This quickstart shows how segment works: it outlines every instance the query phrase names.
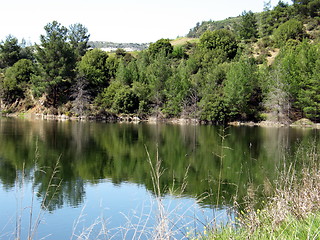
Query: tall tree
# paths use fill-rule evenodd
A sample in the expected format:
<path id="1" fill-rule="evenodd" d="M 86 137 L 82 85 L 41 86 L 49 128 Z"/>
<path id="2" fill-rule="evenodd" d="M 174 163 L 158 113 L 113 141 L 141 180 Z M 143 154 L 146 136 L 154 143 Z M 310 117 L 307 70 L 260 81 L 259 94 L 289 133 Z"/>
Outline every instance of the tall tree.
<path id="1" fill-rule="evenodd" d="M 296 14 L 302 15 L 304 17 L 314 17 L 319 16 L 320 5 L 320 1 L 318 0 L 292 0 L 294 8 L 296 12 Z"/>
<path id="2" fill-rule="evenodd" d="M 311 44 L 305 41 L 295 46 L 287 46 L 283 48 L 275 64 L 281 66 L 286 87 L 289 94 L 293 109 L 295 110 L 297 118 L 303 116 L 318 121 L 320 118 L 320 108 L 319 103 L 320 95 L 319 74 L 320 60 L 319 56 L 320 48 L 320 44 Z"/>
<path id="3" fill-rule="evenodd" d="M 269 28 L 270 27 L 267 22 L 270 17 L 271 7 L 271 2 L 270 0 L 266 2 L 264 2 L 264 6 L 263 11 L 260 15 L 259 33 L 260 37 L 264 37 L 270 34 L 271 32 Z"/>
<path id="4" fill-rule="evenodd" d="M 88 43 L 90 36 L 86 27 L 79 23 L 75 23 L 77 24 L 70 25 L 68 35 L 68 37 L 70 41 L 71 46 L 75 49 L 75 53 L 76 53 L 78 59 L 80 60 L 81 57 L 84 56 L 89 47 Z"/>
<path id="5" fill-rule="evenodd" d="M 225 102 L 227 109 L 229 110 L 230 118 L 233 119 L 251 120 L 255 117 L 257 110 L 257 106 L 259 106 L 260 97 L 259 96 L 259 87 L 257 73 L 257 67 L 254 63 L 253 59 L 242 59 L 238 62 L 232 63 L 226 75 L 226 80 L 224 88 L 224 92 Z"/>
<path id="6" fill-rule="evenodd" d="M 246 40 L 256 38 L 258 37 L 258 33 L 257 22 L 256 18 L 253 12 L 252 11 L 246 12 L 245 10 L 242 14 L 239 29 L 239 34 L 242 39 Z"/>
<path id="7" fill-rule="evenodd" d="M 265 7 L 265 9 L 260 20 L 260 24 L 261 28 L 260 31 L 261 37 L 268 36 L 266 35 L 271 35 L 274 30 L 275 29 L 279 27 L 282 23 L 284 23 L 289 20 L 292 16 L 292 7 L 288 4 L 282 1 L 279 1 L 277 6 L 275 6 L 272 10 L 268 10 L 270 9 L 270 5 L 268 3 Z"/>
<path id="8" fill-rule="evenodd" d="M 270 72 L 267 77 L 268 87 L 264 101 L 264 105 L 268 114 L 268 120 L 284 123 L 288 123 L 290 119 L 290 112 L 291 108 L 290 97 L 287 84 L 285 80 L 284 81 L 285 74 L 281 65 L 276 65 Z"/>
<path id="9" fill-rule="evenodd" d="M 110 78 L 108 73 L 109 73 L 107 66 L 107 64 L 108 54 L 105 52 L 99 49 L 95 49 L 88 51 L 82 58 L 82 59 L 79 63 L 77 68 L 80 75 L 81 76 L 85 77 L 88 81 L 88 87 L 93 95 L 94 96 L 96 96 L 98 92 L 109 85 L 109 82 Z"/>
<path id="10" fill-rule="evenodd" d="M 21 47 L 18 42 L 18 39 L 11 35 L 9 35 L 8 37 L 7 35 L 5 42 L 2 44 L 0 44 L 0 67 L 3 68 L 10 67 L 14 65 L 17 61 L 21 59 Z"/>
<path id="11" fill-rule="evenodd" d="M 46 32 L 46 35 L 41 35 L 40 37 L 41 45 L 36 45 L 36 58 L 39 64 L 41 71 L 40 83 L 44 86 L 46 90 L 48 103 L 54 107 L 57 107 L 58 101 L 65 89 L 68 85 L 74 76 L 74 72 L 76 59 L 75 54 L 71 46 L 67 41 L 68 35 L 68 29 L 56 21 L 51 22 L 53 23 L 48 23 L 44 28 Z"/>
<path id="12" fill-rule="evenodd" d="M 170 77 L 172 74 L 170 59 L 166 56 L 165 52 L 161 52 L 148 67 L 147 70 L 148 83 L 150 88 L 151 96 L 154 108 L 154 112 L 158 115 L 160 111 L 160 109 L 163 105 L 165 100 L 165 96 L 164 91 L 166 82 Z"/>

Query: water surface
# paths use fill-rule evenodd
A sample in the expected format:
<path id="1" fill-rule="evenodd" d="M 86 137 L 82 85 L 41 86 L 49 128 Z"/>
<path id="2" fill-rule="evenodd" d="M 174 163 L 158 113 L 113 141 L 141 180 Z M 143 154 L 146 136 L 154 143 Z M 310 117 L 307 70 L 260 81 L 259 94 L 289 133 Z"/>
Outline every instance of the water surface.
<path id="1" fill-rule="evenodd" d="M 214 220 L 225 222 L 234 220 L 236 213 L 229 209 L 235 200 L 239 201 L 250 192 L 254 192 L 257 198 L 266 196 L 268 187 L 279 174 L 284 165 L 292 163 L 297 165 L 302 164 L 301 159 L 295 156 L 303 153 L 305 147 L 310 147 L 317 140 L 318 130 L 310 129 L 246 127 L 233 127 L 225 128 L 213 126 L 184 126 L 164 124 L 127 124 L 67 121 L 25 120 L 0 118 L 0 238 L 13 239 L 18 233 L 24 240 L 30 232 L 30 221 L 34 225 L 39 217 L 39 225 L 35 227 L 34 239 L 77 239 L 80 233 L 85 234 L 88 227 L 92 226 L 93 232 L 91 236 L 97 236 L 102 228 L 102 222 L 108 237 L 114 236 L 118 239 L 125 238 L 149 238 L 157 221 L 158 208 L 156 194 L 151 175 L 151 167 L 148 161 L 148 153 L 155 167 L 156 159 L 161 160 L 162 174 L 159 183 L 165 211 L 175 226 L 170 225 L 170 229 L 177 232 L 177 239 L 192 233 L 192 228 L 202 231 L 204 225 Z"/>

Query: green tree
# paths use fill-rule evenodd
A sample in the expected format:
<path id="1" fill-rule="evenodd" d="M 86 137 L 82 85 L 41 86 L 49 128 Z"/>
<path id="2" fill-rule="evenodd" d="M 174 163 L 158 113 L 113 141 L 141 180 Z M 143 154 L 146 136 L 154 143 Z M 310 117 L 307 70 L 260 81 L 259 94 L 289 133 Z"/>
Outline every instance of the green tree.
<path id="1" fill-rule="evenodd" d="M 304 35 L 305 35 L 304 30 L 303 24 L 301 21 L 294 19 L 290 19 L 290 20 L 282 24 L 275 30 L 273 34 L 274 40 L 278 46 L 283 46 L 289 39 L 298 40 L 302 40 Z"/>
<path id="2" fill-rule="evenodd" d="M 52 23 L 48 23 L 44 28 L 46 32 L 46 35 L 41 35 L 40 37 L 41 45 L 36 45 L 36 52 L 35 56 L 39 64 L 41 75 L 36 81 L 35 85 L 42 85 L 46 90 L 48 103 L 54 107 L 57 107 L 58 103 L 58 100 L 64 97 L 64 92 L 69 86 L 72 79 L 74 78 L 75 72 L 74 73 L 76 59 L 75 54 L 71 46 L 67 41 L 67 37 L 68 30 L 58 22 L 54 21 Z"/>
<path id="3" fill-rule="evenodd" d="M 257 72 L 257 66 L 252 59 L 242 59 L 238 62 L 232 63 L 229 70 L 227 71 L 225 84 L 224 89 L 224 98 L 226 107 L 228 110 L 231 120 L 251 120 L 255 118 L 257 113 L 257 108 L 260 103 L 259 88 Z"/>
<path id="4" fill-rule="evenodd" d="M 21 59 L 21 51 L 22 49 L 18 42 L 18 39 L 11 35 L 9 35 L 8 37 L 7 35 L 5 42 L 1 44 L 0 45 L 0 67 L 3 68 L 9 67 L 14 65 L 17 61 Z"/>
<path id="5" fill-rule="evenodd" d="M 270 34 L 271 34 L 270 27 L 268 23 L 268 19 L 270 19 L 271 11 L 271 2 L 270 0 L 266 2 L 264 2 L 264 6 L 263 11 L 260 15 L 259 34 L 260 37 L 264 37 Z"/>
<path id="6" fill-rule="evenodd" d="M 108 75 L 109 71 L 108 72 L 107 64 L 108 54 L 105 52 L 99 49 L 94 49 L 87 52 L 79 63 L 78 66 L 78 70 L 80 75 L 85 77 L 88 81 L 88 86 L 93 96 L 96 96 L 101 90 L 109 85 L 110 76 Z"/>
<path id="7" fill-rule="evenodd" d="M 138 110 L 139 106 L 139 100 L 137 96 L 134 92 L 129 86 L 125 85 L 118 89 L 114 97 L 112 106 L 112 110 L 116 112 L 117 113 L 123 113 L 127 114 L 130 113 L 134 113 Z"/>
<path id="8" fill-rule="evenodd" d="M 23 59 L 21 59 L 13 65 L 13 66 L 6 69 L 5 76 L 3 80 L 3 97 L 5 101 L 11 103 L 18 99 L 24 98 L 27 90 L 27 88 L 34 73 L 34 68 L 33 64 L 31 60 Z"/>
<path id="9" fill-rule="evenodd" d="M 171 44 L 169 39 L 161 39 L 155 42 L 156 43 L 151 43 L 148 49 L 149 53 L 153 56 L 154 56 L 162 52 L 165 52 L 166 55 L 168 55 L 172 53 L 173 51 L 173 46 Z"/>
<path id="10" fill-rule="evenodd" d="M 203 120 L 210 121 L 216 123 L 223 123 L 226 119 L 226 111 L 225 107 L 223 87 L 225 83 L 226 79 L 226 73 L 229 67 L 229 63 L 223 63 L 225 64 L 213 65 L 209 68 L 207 72 L 200 77 L 201 81 L 197 83 L 199 90 L 199 96 L 200 100 L 198 104 L 200 111 L 200 118 Z"/>
<path id="11" fill-rule="evenodd" d="M 165 52 L 161 52 L 161 53 L 157 55 L 153 62 L 147 67 L 147 74 L 149 89 L 150 87 L 151 101 L 152 101 L 155 114 L 158 115 L 160 112 L 163 105 L 165 101 L 165 96 L 164 91 L 166 83 L 167 80 L 171 77 L 172 73 L 171 63 L 169 58 L 166 56 Z"/>
<path id="12" fill-rule="evenodd" d="M 116 75 L 116 79 L 126 85 L 131 86 L 133 82 L 138 81 L 139 77 L 138 69 L 135 61 L 131 61 L 128 63 L 127 63 L 123 60 L 121 60 L 118 67 Z"/>
<path id="13" fill-rule="evenodd" d="M 305 117 L 309 118 L 315 121 L 320 121 L 320 86 L 319 82 L 320 58 L 319 56 L 320 52 L 320 44 L 315 45 L 304 42 L 298 46 L 295 52 L 296 58 L 297 58 L 296 63 L 297 75 L 299 83 L 298 88 L 299 89 L 298 96 L 298 104 L 302 109 Z"/>
<path id="14" fill-rule="evenodd" d="M 252 11 L 246 12 L 245 10 L 242 14 L 239 29 L 239 34 L 242 39 L 246 40 L 250 39 L 254 39 L 258 37 L 258 34 L 257 21 L 254 13 Z"/>
<path id="15" fill-rule="evenodd" d="M 173 70 L 172 76 L 168 78 L 166 82 L 164 91 L 166 100 L 163 111 L 167 116 L 171 117 L 175 117 L 179 116 L 184 109 L 184 115 L 187 116 L 187 108 L 189 107 L 189 103 L 187 99 L 188 94 L 191 87 L 191 83 L 187 72 L 186 65 L 185 61 L 181 61 L 178 67 Z"/>
<path id="16" fill-rule="evenodd" d="M 68 33 L 68 37 L 71 45 L 74 49 L 78 59 L 80 60 L 81 57 L 84 56 L 89 47 L 88 43 L 90 36 L 86 27 L 79 23 L 71 25 L 70 25 Z"/>
<path id="17" fill-rule="evenodd" d="M 268 2 L 265 6 L 264 13 L 263 11 L 262 16 L 260 20 L 260 29 L 261 37 L 267 36 L 272 34 L 273 31 L 278 28 L 281 24 L 286 22 L 290 19 L 291 19 L 293 15 L 293 11 L 291 6 L 283 1 L 279 1 L 277 5 L 271 11 L 270 9 L 270 5 Z"/>
<path id="18" fill-rule="evenodd" d="M 296 12 L 296 14 L 298 14 L 304 17 L 314 17 L 319 16 L 320 5 L 320 1 L 318 0 L 295 0 L 291 1 L 293 2 L 294 9 Z"/>
<path id="19" fill-rule="evenodd" d="M 112 81 L 109 87 L 105 88 L 97 98 L 95 103 L 99 104 L 102 109 L 106 109 L 109 111 L 116 113 L 126 113 L 124 114 L 132 113 L 136 113 L 139 108 L 139 98 L 135 91 L 127 85 L 124 84 L 118 81 Z"/>
<path id="20" fill-rule="evenodd" d="M 311 44 L 306 41 L 304 41 L 297 45 L 287 46 L 282 49 L 275 63 L 277 66 L 281 67 L 284 81 L 286 88 L 289 94 L 292 107 L 291 109 L 295 114 L 294 118 L 303 117 L 307 117 L 315 121 L 319 121 L 319 101 L 320 91 L 318 81 L 319 73 L 318 75 L 319 67 L 319 53 L 320 49 L 319 44 Z"/>
<path id="21" fill-rule="evenodd" d="M 222 86 L 216 86 L 214 89 L 207 94 L 202 97 L 199 103 L 200 111 L 200 119 L 203 120 L 212 122 L 217 124 L 222 123 L 224 123 L 226 119 L 226 114 L 225 105 L 223 99 L 224 93 L 223 95 L 223 90 Z"/>
<path id="22" fill-rule="evenodd" d="M 237 52 L 237 42 L 235 36 L 231 31 L 224 29 L 218 29 L 220 30 L 210 31 L 206 31 L 200 38 L 199 46 L 204 49 L 209 50 L 219 50 L 225 53 L 229 59 L 233 59 L 235 56 Z"/>

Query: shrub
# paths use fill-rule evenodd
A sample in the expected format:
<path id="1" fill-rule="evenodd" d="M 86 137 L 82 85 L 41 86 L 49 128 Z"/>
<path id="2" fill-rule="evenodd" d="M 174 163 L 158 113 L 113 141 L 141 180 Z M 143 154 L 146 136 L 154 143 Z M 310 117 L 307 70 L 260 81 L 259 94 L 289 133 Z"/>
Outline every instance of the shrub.
<path id="1" fill-rule="evenodd" d="M 295 19 L 292 19 L 286 22 L 281 25 L 274 31 L 273 36 L 275 42 L 278 47 L 285 45 L 285 44 L 289 39 L 298 40 L 302 40 L 305 34 L 304 28 L 302 22 Z"/>

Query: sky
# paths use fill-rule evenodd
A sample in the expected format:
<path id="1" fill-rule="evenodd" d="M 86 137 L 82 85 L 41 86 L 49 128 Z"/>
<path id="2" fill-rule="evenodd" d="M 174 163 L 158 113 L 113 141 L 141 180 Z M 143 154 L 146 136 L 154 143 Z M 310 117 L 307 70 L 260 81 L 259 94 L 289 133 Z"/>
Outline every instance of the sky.
<path id="1" fill-rule="evenodd" d="M 29 43 L 39 42 L 40 35 L 45 34 L 44 27 L 46 24 L 56 20 L 64 26 L 68 27 L 72 24 L 79 23 L 87 27 L 90 34 L 90 40 L 95 41 L 102 41 L 130 43 L 145 43 L 154 42 L 162 38 L 174 39 L 178 36 L 184 36 L 199 22 L 211 20 L 216 21 L 231 17 L 239 16 L 244 11 L 262 12 L 264 5 L 264 0 L 156 0 L 56 0 L 46 1 L 42 0 L 15 0 L 1 2 L 0 27 L 0 40 L 5 40 L 6 36 L 11 35 L 17 37 L 20 41 L 23 37 Z M 279 0 L 271 0 L 272 7 L 277 4 Z"/>

